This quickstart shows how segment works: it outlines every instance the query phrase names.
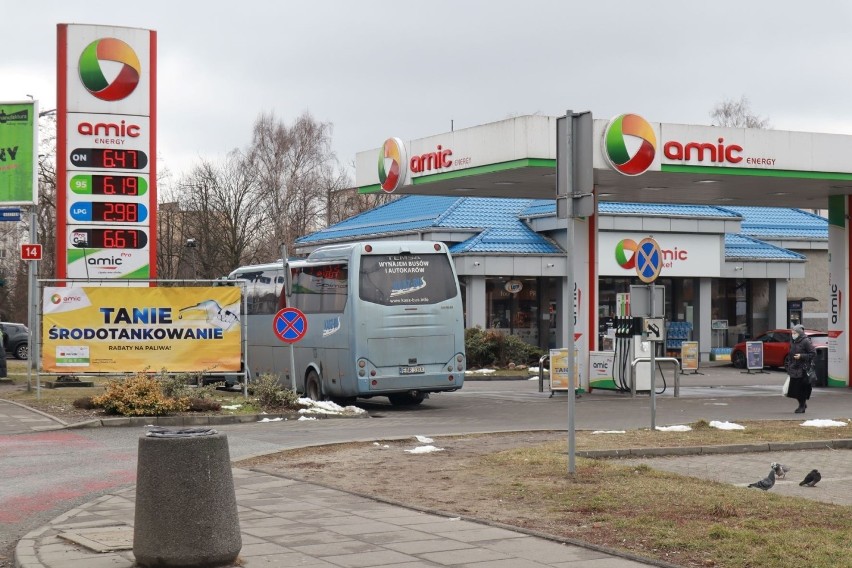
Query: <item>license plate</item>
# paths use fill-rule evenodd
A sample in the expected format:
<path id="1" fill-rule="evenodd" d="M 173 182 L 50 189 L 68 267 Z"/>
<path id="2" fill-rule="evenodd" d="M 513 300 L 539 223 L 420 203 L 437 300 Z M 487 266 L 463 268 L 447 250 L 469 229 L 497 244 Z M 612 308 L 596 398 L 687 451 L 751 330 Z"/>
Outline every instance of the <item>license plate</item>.
<path id="1" fill-rule="evenodd" d="M 425 373 L 425 368 L 422 366 L 409 366 L 407 367 L 400 367 L 399 370 L 401 375 L 417 374 L 421 374 Z"/>

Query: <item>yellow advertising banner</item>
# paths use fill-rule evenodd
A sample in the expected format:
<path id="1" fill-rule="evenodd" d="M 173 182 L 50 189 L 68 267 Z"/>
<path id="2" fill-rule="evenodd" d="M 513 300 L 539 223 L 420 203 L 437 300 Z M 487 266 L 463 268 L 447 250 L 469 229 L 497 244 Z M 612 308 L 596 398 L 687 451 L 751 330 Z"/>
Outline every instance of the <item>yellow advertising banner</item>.
<path id="1" fill-rule="evenodd" d="M 43 308 L 41 365 L 43 371 L 60 373 L 161 371 L 176 372 L 236 372 L 241 368 L 241 289 L 237 287 L 178 287 L 174 288 L 110 287 L 45 287 L 43 295 Z"/>
<path id="2" fill-rule="evenodd" d="M 681 355 L 682 357 L 681 362 L 682 370 L 697 370 L 699 367 L 699 343 L 696 341 L 683 341 Z"/>
<path id="3" fill-rule="evenodd" d="M 568 349 L 550 349 L 550 375 L 551 391 L 564 390 L 570 390 L 570 386 L 568 370 Z M 574 355 L 574 378 L 573 383 L 575 391 L 579 384 L 579 367 L 577 359 L 577 351 L 575 348 Z"/>

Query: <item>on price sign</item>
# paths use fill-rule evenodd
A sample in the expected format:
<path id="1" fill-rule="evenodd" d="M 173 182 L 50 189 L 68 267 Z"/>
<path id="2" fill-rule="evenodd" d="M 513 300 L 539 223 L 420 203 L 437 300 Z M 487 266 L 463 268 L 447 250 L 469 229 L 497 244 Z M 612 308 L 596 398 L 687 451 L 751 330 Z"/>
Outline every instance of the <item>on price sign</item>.
<path id="1" fill-rule="evenodd" d="M 20 247 L 20 258 L 23 260 L 42 260 L 42 244 L 22 244 Z"/>

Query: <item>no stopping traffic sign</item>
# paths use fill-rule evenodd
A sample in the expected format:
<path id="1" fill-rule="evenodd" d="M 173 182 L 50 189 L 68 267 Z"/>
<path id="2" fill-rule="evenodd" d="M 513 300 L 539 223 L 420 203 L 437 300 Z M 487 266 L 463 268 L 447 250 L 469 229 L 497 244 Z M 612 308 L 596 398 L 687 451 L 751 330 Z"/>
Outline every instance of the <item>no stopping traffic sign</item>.
<path id="1" fill-rule="evenodd" d="M 308 325 L 305 314 L 298 309 L 291 307 L 280 309 L 276 314 L 273 321 L 273 330 L 276 336 L 282 341 L 286 343 L 293 343 L 297 342 L 303 338 L 307 331 Z"/>

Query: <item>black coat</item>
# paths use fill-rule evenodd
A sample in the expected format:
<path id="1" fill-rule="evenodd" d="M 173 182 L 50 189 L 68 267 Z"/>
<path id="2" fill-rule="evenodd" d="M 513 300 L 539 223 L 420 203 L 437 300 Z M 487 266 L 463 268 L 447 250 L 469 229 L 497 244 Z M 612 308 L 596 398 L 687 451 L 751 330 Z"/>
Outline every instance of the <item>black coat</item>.
<path id="1" fill-rule="evenodd" d="M 815 349 L 811 341 L 806 335 L 803 335 L 792 341 L 789 353 L 789 362 L 787 369 L 790 380 L 787 396 L 791 398 L 802 400 L 806 400 L 810 398 L 812 388 L 807 377 L 807 371 L 816 353 Z M 797 359 L 794 357 L 797 353 L 801 357 Z"/>

